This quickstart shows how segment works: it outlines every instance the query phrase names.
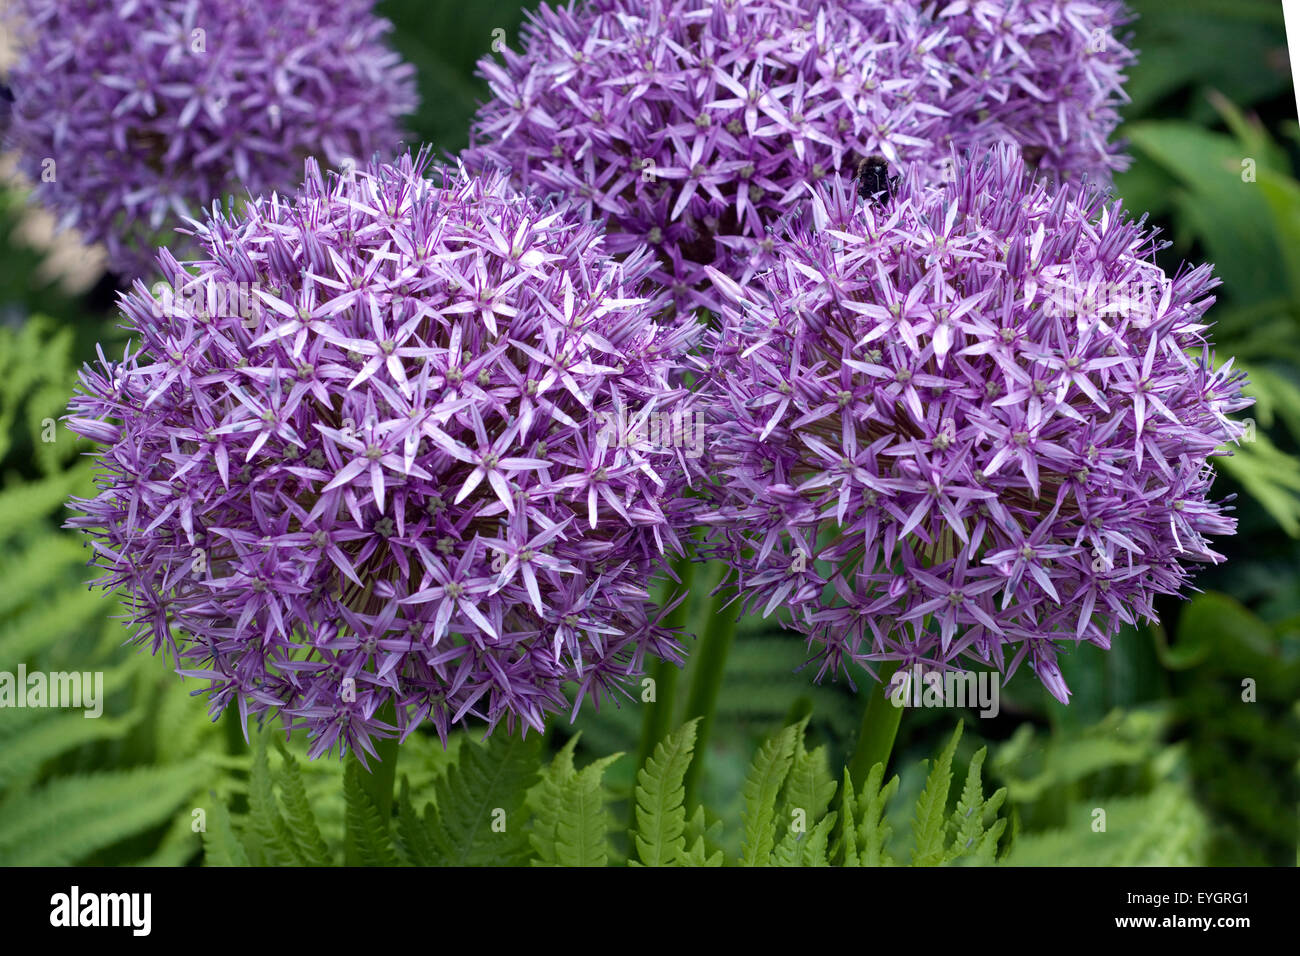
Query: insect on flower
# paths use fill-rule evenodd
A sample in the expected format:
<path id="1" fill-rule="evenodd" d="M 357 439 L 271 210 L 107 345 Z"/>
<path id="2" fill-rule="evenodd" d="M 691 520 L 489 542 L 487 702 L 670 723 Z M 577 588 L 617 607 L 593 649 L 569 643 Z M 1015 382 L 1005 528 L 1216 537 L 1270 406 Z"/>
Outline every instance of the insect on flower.
<path id="1" fill-rule="evenodd" d="M 901 177 L 897 175 L 890 176 L 888 161 L 880 154 L 873 154 L 859 161 L 855 177 L 858 187 L 858 194 L 865 199 L 870 199 L 875 205 L 883 205 L 891 200 Z"/>
<path id="2" fill-rule="evenodd" d="M 12 88 L 0 82 L 0 147 L 4 146 L 8 140 L 15 98 Z"/>

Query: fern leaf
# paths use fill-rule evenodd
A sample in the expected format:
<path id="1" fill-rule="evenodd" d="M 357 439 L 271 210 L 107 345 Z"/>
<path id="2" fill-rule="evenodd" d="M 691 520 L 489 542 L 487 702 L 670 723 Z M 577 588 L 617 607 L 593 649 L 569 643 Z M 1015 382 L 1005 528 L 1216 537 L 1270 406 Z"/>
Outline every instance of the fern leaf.
<path id="1" fill-rule="evenodd" d="M 530 736 L 495 734 L 483 745 L 467 740 L 462 744 L 457 762 L 439 779 L 434 788 L 436 816 L 433 821 L 433 842 L 442 865 L 461 866 L 492 865 L 517 865 L 527 857 L 527 844 L 523 810 L 526 793 L 536 780 L 540 754 L 540 736 Z"/>
<path id="2" fill-rule="evenodd" d="M 952 843 L 945 857 L 945 861 L 966 857 L 991 862 L 996 851 L 996 842 L 1007 825 L 1005 820 L 993 820 L 991 827 L 986 827 L 984 821 L 995 816 L 1005 801 L 1008 792 L 1005 787 L 999 789 L 986 801 L 982 795 L 981 771 L 988 750 L 984 746 L 973 756 L 967 775 L 962 795 L 953 814 L 950 826 L 954 834 Z"/>
<path id="3" fill-rule="evenodd" d="M 154 849 L 145 856 L 133 858 L 128 865 L 146 868 L 155 867 L 180 867 L 188 865 L 198 857 L 201 861 L 203 849 L 202 832 L 194 829 L 195 817 L 192 808 L 190 813 L 177 813 Z M 197 808 L 203 789 L 195 791 L 193 803 Z"/>
<path id="4" fill-rule="evenodd" d="M 363 866 L 396 866 L 398 862 L 392 843 L 392 837 L 388 827 L 362 784 L 361 775 L 364 771 L 356 759 L 349 759 L 344 776 L 346 831 L 350 859 L 355 859 Z"/>
<path id="5" fill-rule="evenodd" d="M 284 820 L 289 838 L 296 849 L 295 856 L 306 866 L 333 866 L 334 862 L 328 846 L 321 833 L 305 787 L 298 763 L 278 736 L 275 741 L 283 762 L 279 777 L 282 802 L 285 812 Z"/>
<path id="6" fill-rule="evenodd" d="M 771 852 L 771 865 L 777 867 L 794 867 L 802 865 L 803 853 L 803 842 L 808 834 L 795 826 L 785 831 Z"/>
<path id="7" fill-rule="evenodd" d="M 634 798 L 636 825 L 633 842 L 641 863 L 646 866 L 677 866 L 686 849 L 685 831 L 686 819 L 684 777 L 693 755 L 698 718 L 685 724 L 658 744 L 642 769 L 638 771 Z"/>
<path id="8" fill-rule="evenodd" d="M 90 489 L 93 470 L 93 465 L 86 463 L 64 472 L 39 481 L 13 484 L 0 492 L 0 541 L 6 541 L 24 529 L 44 522 L 47 516 L 63 505 L 70 494 Z"/>
<path id="9" fill-rule="evenodd" d="M 844 770 L 844 786 L 842 793 L 840 816 L 841 826 L 839 844 L 834 854 L 836 858 L 841 860 L 844 867 L 857 867 L 862 866 L 857 846 L 857 810 L 854 789 L 847 766 Z"/>
<path id="10" fill-rule="evenodd" d="M 976 847 L 984 832 L 983 820 L 986 808 L 982 790 L 981 769 L 987 754 L 987 748 L 983 747 L 973 756 L 969 766 L 963 790 L 951 819 L 950 827 L 954 835 L 950 846 L 945 856 L 945 861 L 950 861 L 971 852 Z"/>
<path id="11" fill-rule="evenodd" d="M 0 592 L 0 615 L 6 618 L 19 608 L 50 588 L 50 582 L 60 580 L 64 574 L 84 564 L 88 553 L 72 535 L 51 533 L 37 538 L 29 545 L 5 557 L 0 567 L 0 579 L 5 580 L 5 587 Z"/>
<path id="12" fill-rule="evenodd" d="M 60 778 L 39 789 L 17 795 L 0 804 L 0 866 L 36 866 L 69 865 L 87 859 L 97 851 L 168 822 L 174 812 L 194 793 L 195 777 L 205 771 L 202 761 L 192 761 L 163 768 L 149 768 Z"/>
<path id="13" fill-rule="evenodd" d="M 203 865 L 214 867 L 248 867 L 250 863 L 246 852 L 236 833 L 229 813 L 223 800 L 217 797 L 216 793 L 209 791 L 213 801 L 212 809 L 207 815 L 206 828 L 202 834 L 204 852 Z"/>
<path id="14" fill-rule="evenodd" d="M 420 817 L 411 801 L 409 779 L 403 775 L 397 802 L 397 812 L 396 831 L 398 848 L 412 866 L 429 867 L 438 865 L 439 856 L 433 841 L 432 828 L 428 821 L 436 818 L 431 804 L 425 818 Z"/>
<path id="15" fill-rule="evenodd" d="M 0 786 L 6 786 L 38 769 L 45 762 L 61 754 L 88 743 L 118 738 L 138 722 L 143 711 L 138 711 L 119 718 L 88 719 L 82 711 L 78 710 L 37 721 L 22 733 L 7 739 L 0 753 Z M 42 715 L 49 712 L 36 710 Z"/>
<path id="16" fill-rule="evenodd" d="M 793 762 L 797 734 L 802 732 L 802 724 L 795 724 L 785 728 L 765 743 L 759 750 L 750 768 L 742 791 L 745 803 L 744 814 L 744 843 L 741 864 L 747 866 L 768 865 L 776 837 L 776 802 Z"/>
<path id="17" fill-rule="evenodd" d="M 972 862 L 978 865 L 994 865 L 997 861 L 998 842 L 1007 825 L 1008 821 L 1004 818 L 1000 818 L 984 833 L 972 856 Z"/>
<path id="18" fill-rule="evenodd" d="M 830 867 L 829 841 L 838 815 L 833 810 L 820 820 L 809 836 L 808 840 L 804 842 L 802 865 L 812 867 Z"/>
<path id="19" fill-rule="evenodd" d="M 85 633 L 93 620 L 107 613 L 113 605 L 101 593 L 88 590 L 71 590 L 60 593 L 58 601 L 37 601 L 34 606 L 10 619 L 0 637 L 0 661 L 25 661 L 35 652 L 69 635 Z"/>
<path id="20" fill-rule="evenodd" d="M 686 851 L 683 857 L 683 865 L 697 867 L 722 867 L 725 858 L 723 851 L 716 846 L 721 830 L 721 821 L 716 821 L 710 824 L 705 809 L 698 805 L 687 822 L 685 832 Z"/>
<path id="21" fill-rule="evenodd" d="M 623 755 L 615 754 L 595 761 L 568 779 L 560 786 L 555 824 L 555 859 L 559 866 L 605 866 L 608 860 L 608 832 L 610 828 L 610 819 L 602 777 L 607 767 Z"/>
<path id="22" fill-rule="evenodd" d="M 805 752 L 800 738 L 789 778 L 786 784 L 786 805 L 788 811 L 801 810 L 804 814 L 807 826 L 811 828 L 826 812 L 837 789 L 837 785 L 831 773 L 827 748 L 822 746 L 811 752 Z"/>
<path id="23" fill-rule="evenodd" d="M 879 763 L 872 767 L 856 805 L 860 815 L 857 831 L 857 839 L 861 847 L 860 866 L 891 866 L 893 861 L 886 849 L 893 830 L 885 816 L 885 811 L 889 801 L 900 785 L 900 779 L 896 774 L 885 786 L 881 786 L 884 774 L 884 765 Z"/>
<path id="24" fill-rule="evenodd" d="M 931 866 L 940 864 L 944 858 L 945 816 L 948 795 L 952 779 L 952 760 L 964 726 L 960 721 L 950 741 L 934 762 L 921 795 L 917 801 L 913 828 L 914 842 L 912 861 L 915 866 Z"/>
<path id="25" fill-rule="evenodd" d="M 268 733 L 258 734 L 249 785 L 249 812 L 245 820 L 245 834 L 253 862 L 260 866 L 283 866 L 302 865 L 302 860 L 281 814 L 274 794 L 269 764 L 267 741 Z"/>

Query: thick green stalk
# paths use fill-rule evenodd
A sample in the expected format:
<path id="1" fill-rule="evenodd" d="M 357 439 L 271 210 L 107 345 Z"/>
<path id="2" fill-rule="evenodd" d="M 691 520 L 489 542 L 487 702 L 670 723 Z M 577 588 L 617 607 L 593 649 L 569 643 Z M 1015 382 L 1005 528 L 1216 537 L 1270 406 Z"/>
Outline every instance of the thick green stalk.
<path id="1" fill-rule="evenodd" d="M 897 662 L 888 662 L 880 666 L 880 685 L 872 689 L 861 723 L 856 746 L 848 766 L 849 772 L 855 788 L 862 786 L 875 763 L 882 763 L 887 768 L 902 716 L 902 708 L 893 704 L 888 697 L 890 680 L 898 668 Z"/>
<path id="2" fill-rule="evenodd" d="M 735 591 L 727 587 L 711 599 L 708 616 L 695 657 L 695 665 L 684 720 L 699 718 L 694 758 L 688 768 L 685 777 L 685 787 L 687 806 L 694 800 L 700 772 L 707 755 L 707 748 L 729 651 L 734 639 L 737 621 L 736 607 L 724 608 L 725 603 Z"/>

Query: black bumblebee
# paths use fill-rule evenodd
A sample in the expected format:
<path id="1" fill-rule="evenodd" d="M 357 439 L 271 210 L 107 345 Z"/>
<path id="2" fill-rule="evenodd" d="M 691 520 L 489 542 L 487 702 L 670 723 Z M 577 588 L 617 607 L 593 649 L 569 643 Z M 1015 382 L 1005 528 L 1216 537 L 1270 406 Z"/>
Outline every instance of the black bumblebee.
<path id="1" fill-rule="evenodd" d="M 4 145 L 8 135 L 15 98 L 11 88 L 0 82 L 0 146 Z"/>
<path id="2" fill-rule="evenodd" d="M 872 154 L 859 161 L 857 168 L 856 179 L 859 194 L 862 198 L 871 200 L 875 205 L 882 206 L 892 199 L 901 177 L 897 175 L 890 176 L 888 162 L 882 155 Z"/>

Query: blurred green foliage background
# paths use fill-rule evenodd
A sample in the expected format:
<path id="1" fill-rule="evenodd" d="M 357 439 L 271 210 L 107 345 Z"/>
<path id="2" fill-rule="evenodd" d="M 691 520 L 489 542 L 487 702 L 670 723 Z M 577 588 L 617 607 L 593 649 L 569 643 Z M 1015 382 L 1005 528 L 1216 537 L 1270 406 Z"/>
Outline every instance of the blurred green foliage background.
<path id="1" fill-rule="evenodd" d="M 1130 74 L 1124 129 L 1134 163 L 1115 183 L 1132 214 L 1147 212 L 1172 244 L 1160 253 L 1163 266 L 1212 260 L 1223 283 L 1213 312 L 1220 360 L 1232 356 L 1250 372 L 1257 437 L 1220 462 L 1219 495 L 1237 494 L 1240 534 L 1219 544 L 1230 560 L 1197 579 L 1205 593 L 1160 605 L 1164 625 L 1126 632 L 1108 653 L 1089 647 L 1062 658 L 1074 700 L 1062 708 L 1026 676 L 1004 689 L 999 717 L 982 720 L 970 713 L 955 757 L 959 775 L 978 748 L 989 745 L 985 779 L 1008 790 L 1013 863 L 1296 864 L 1300 755 L 1300 390 L 1300 138 L 1280 4 L 1269 0 L 1137 0 L 1133 28 L 1140 61 Z M 120 348 L 109 282 L 75 294 L 41 272 L 44 253 L 20 237 L 26 197 L 10 187 L 0 193 L 0 587 L 0 668 L 105 670 L 109 701 L 99 721 L 53 710 L 0 710 L 0 863 L 187 864 L 202 859 L 202 843 L 192 827 L 192 809 L 247 805 L 252 754 L 232 719 L 212 723 L 202 702 L 161 663 L 126 647 L 111 599 L 86 590 L 85 552 L 76 535 L 59 530 L 67 495 L 90 487 L 84 450 L 61 425 L 53 442 L 41 441 L 47 421 L 61 416 L 77 370 L 100 340 Z M 729 664 L 700 793 L 725 821 L 739 818 L 743 774 L 757 743 L 789 719 L 810 714 L 809 745 L 825 744 L 836 767 L 852 748 L 861 702 L 845 684 L 815 685 L 804 671 L 801 641 L 743 621 Z M 524 11 L 510 0 L 384 0 L 379 8 L 398 25 L 392 41 L 419 72 L 423 107 L 408 123 L 412 139 L 449 156 L 466 144 L 469 120 L 486 87 L 472 73 L 497 36 L 516 48 Z M 951 736 L 956 715 L 949 709 L 907 711 L 891 768 L 901 774 L 898 813 L 906 813 L 926 779 L 922 762 Z M 578 763 L 636 748 L 643 713 L 633 704 L 581 715 L 575 728 L 554 725 L 546 744 L 555 751 L 579 729 Z M 341 765 L 329 759 L 301 767 L 323 829 L 342 828 Z M 416 789 L 443 774 L 451 759 L 431 737 L 419 737 L 403 751 L 402 768 Z M 634 763 L 628 757 L 611 765 L 606 776 L 615 816 L 628 817 Z M 1088 824 L 1094 807 L 1108 808 L 1109 833 L 1094 834 Z M 687 616 L 697 630 L 708 602 L 697 588 Z M 1243 682 L 1253 682 L 1254 701 L 1243 701 Z"/>

